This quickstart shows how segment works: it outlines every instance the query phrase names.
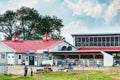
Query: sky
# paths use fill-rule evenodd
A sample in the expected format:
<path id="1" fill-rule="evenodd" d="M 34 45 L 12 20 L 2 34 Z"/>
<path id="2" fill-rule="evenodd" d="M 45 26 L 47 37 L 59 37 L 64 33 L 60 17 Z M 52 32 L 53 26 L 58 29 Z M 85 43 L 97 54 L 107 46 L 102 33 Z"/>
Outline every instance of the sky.
<path id="1" fill-rule="evenodd" d="M 7 10 L 14 10 L 18 9 L 23 6 L 25 6 L 36 9 L 38 11 L 40 15 L 48 15 L 52 16 L 54 15 L 61 19 L 62 19 L 64 27 L 61 30 L 61 35 L 65 37 L 66 39 L 66 41 L 71 42 L 69 43 L 73 44 L 73 40 L 71 34 L 76 34 L 81 33 L 79 34 L 88 33 L 120 33 L 120 0 L 0 0 L 0 14 L 6 13 L 4 12 Z"/>

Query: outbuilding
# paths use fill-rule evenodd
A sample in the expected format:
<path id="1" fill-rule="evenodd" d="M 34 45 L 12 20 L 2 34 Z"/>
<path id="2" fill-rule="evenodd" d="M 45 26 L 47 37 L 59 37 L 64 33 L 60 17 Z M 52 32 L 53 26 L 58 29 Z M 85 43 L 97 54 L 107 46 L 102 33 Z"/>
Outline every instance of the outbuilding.
<path id="1" fill-rule="evenodd" d="M 22 64 L 29 65 L 33 65 L 37 66 L 41 65 L 42 61 L 45 60 L 53 60 L 54 56 L 51 54 L 50 53 L 51 51 L 55 52 L 53 51 L 63 51 L 61 50 L 66 51 L 64 50 L 75 51 L 76 49 L 76 48 L 66 41 L 62 40 L 56 40 L 50 39 L 49 35 L 46 32 L 45 35 L 44 35 L 42 40 L 19 40 L 19 37 L 15 34 L 13 35 L 12 40 L 5 40 L 0 42 L 0 63 L 7 63 L 9 65 L 24 65 Z"/>

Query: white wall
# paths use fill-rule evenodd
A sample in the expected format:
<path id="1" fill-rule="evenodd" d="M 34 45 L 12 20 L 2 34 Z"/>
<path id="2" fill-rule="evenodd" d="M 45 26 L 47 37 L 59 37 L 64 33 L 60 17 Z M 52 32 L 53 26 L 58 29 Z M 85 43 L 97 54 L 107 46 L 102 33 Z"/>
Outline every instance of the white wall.
<path id="1" fill-rule="evenodd" d="M 1 42 L 0 43 L 0 52 L 14 52 L 14 50 L 9 47 L 8 46 Z"/>
<path id="2" fill-rule="evenodd" d="M 60 51 L 60 49 L 64 46 L 69 47 L 67 46 L 71 46 L 72 47 L 72 51 L 76 51 L 76 48 L 71 45 L 68 43 L 64 41 L 61 42 L 54 46 L 49 49 L 50 53 L 52 50 L 52 52 L 56 51 Z"/>
<path id="3" fill-rule="evenodd" d="M 103 62 L 104 66 L 112 66 L 113 64 L 113 56 L 103 51 L 100 52 L 103 54 L 104 60 L 104 64 Z"/>
<path id="4" fill-rule="evenodd" d="M 0 54 L 1 56 L 4 52 L 5 56 L 6 61 L 5 59 L 6 63 L 13 62 L 15 62 L 14 61 L 14 57 L 12 61 L 10 60 L 12 59 L 8 59 L 8 57 L 9 51 L 12 55 L 14 52 L 15 51 L 3 43 L 1 41 L 0 43 Z M 0 57 L 0 63 L 4 62 L 3 61 L 2 57 L 1 59 Z M 11 63 L 13 64 L 15 63 Z"/>

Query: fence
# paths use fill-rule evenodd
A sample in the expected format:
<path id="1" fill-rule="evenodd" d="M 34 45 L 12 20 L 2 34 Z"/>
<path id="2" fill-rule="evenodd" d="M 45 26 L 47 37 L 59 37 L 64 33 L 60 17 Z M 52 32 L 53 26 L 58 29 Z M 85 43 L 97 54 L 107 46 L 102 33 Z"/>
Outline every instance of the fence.
<path id="1" fill-rule="evenodd" d="M 6 74 L 7 72 L 7 58 L 6 53 L 0 53 L 0 74 Z"/>
<path id="2" fill-rule="evenodd" d="M 7 72 L 7 65 L 5 64 L 0 64 L 0 74 L 6 74 Z"/>
<path id="3" fill-rule="evenodd" d="M 64 60 L 64 64 L 67 64 L 69 62 L 77 66 L 80 66 L 78 65 L 83 66 L 97 66 L 99 63 L 99 66 L 103 66 L 103 62 L 104 64 L 103 59 L 68 59 L 67 62 L 65 58 Z"/>

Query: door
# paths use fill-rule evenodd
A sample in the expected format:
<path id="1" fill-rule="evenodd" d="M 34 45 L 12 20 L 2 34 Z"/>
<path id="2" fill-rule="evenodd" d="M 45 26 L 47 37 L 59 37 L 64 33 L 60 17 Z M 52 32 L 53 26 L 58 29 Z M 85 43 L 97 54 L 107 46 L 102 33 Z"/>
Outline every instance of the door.
<path id="1" fill-rule="evenodd" d="M 19 54 L 18 57 L 18 64 L 22 64 L 22 54 Z"/>
<path id="2" fill-rule="evenodd" d="M 34 59 L 34 65 L 37 65 L 37 56 L 35 56 Z"/>
<path id="3" fill-rule="evenodd" d="M 34 56 L 29 56 L 29 65 L 34 65 Z"/>
<path id="4" fill-rule="evenodd" d="M 89 60 L 86 59 L 85 62 L 85 66 L 88 67 L 89 65 Z"/>
<path id="5" fill-rule="evenodd" d="M 14 54 L 10 53 L 8 53 L 7 58 L 8 59 L 7 62 L 8 64 L 13 65 L 14 65 Z"/>
<path id="6" fill-rule="evenodd" d="M 29 57 L 27 55 L 25 58 L 25 65 L 29 65 Z"/>

